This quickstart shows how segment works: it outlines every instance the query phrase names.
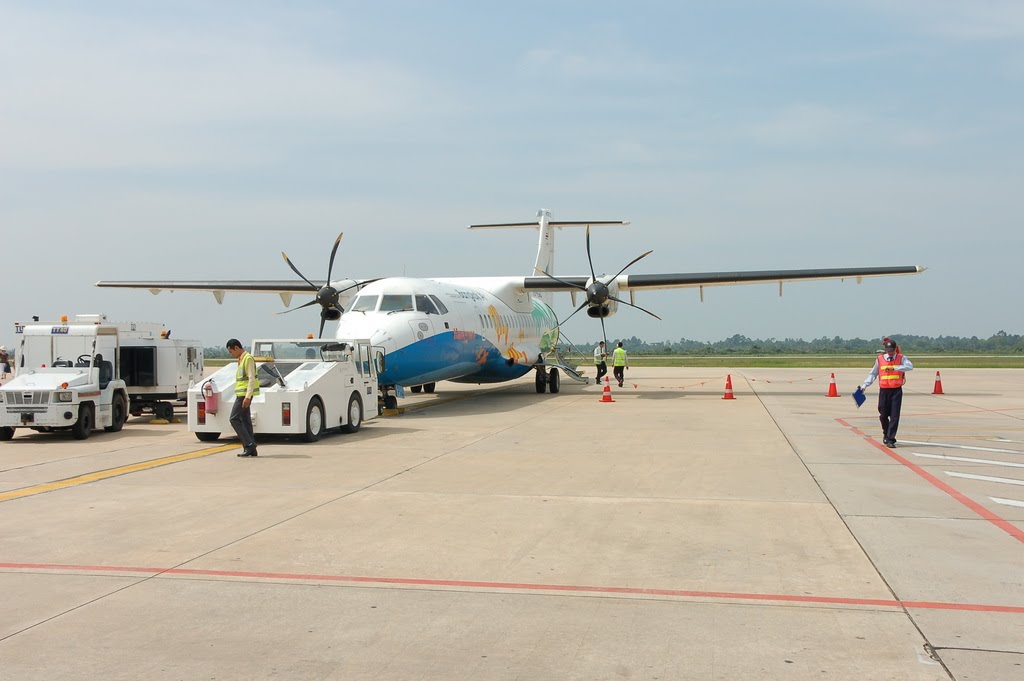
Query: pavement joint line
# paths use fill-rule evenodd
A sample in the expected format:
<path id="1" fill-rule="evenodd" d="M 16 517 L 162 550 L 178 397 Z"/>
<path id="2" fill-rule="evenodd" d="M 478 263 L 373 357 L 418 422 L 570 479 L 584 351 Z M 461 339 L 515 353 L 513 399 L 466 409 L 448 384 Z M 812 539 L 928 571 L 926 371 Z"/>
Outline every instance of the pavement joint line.
<path id="1" fill-rule="evenodd" d="M 941 480 L 920 466 L 901 456 L 891 449 L 879 443 L 843 420 L 838 418 L 835 420 L 856 434 L 863 437 L 866 442 L 910 470 L 972 511 L 1008 534 L 1019 542 L 1024 543 L 1024 530 L 1016 526 Z"/>
<path id="2" fill-rule="evenodd" d="M 45 570 L 67 572 L 136 573 L 166 576 L 232 577 L 259 580 L 285 580 L 299 582 L 339 582 L 355 584 L 450 587 L 477 589 L 497 589 L 520 591 L 560 592 L 573 594 L 638 595 L 707 599 L 836 605 L 841 606 L 867 606 L 906 609 L 924 609 L 1019 614 L 1024 615 L 1024 606 L 933 601 L 908 601 L 897 599 L 861 598 L 851 597 L 693 590 L 654 588 L 464 580 L 274 572 L 102 565 L 97 566 L 41 563 L 0 563 L 0 570 Z"/>
<path id="3" fill-rule="evenodd" d="M 234 443 L 150 460 L 80 475 L 56 481 L 31 486 L 0 493 L 0 502 L 36 495 L 76 486 L 153 468 L 202 457 L 241 447 L 238 443 Z"/>

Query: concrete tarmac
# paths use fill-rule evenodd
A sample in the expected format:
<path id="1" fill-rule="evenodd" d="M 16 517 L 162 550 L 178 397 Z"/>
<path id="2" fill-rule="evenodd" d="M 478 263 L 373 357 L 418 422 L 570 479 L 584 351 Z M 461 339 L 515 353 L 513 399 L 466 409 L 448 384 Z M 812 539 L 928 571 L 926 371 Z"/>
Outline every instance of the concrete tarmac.
<path id="1" fill-rule="evenodd" d="M 0 450 L 0 680 L 148 679 L 691 679 L 1010 680 L 1024 676 L 1024 371 L 943 370 L 944 395 L 932 395 L 933 375 L 925 369 L 910 374 L 897 449 L 881 446 L 874 387 L 860 410 L 848 395 L 870 369 L 836 371 L 841 398 L 826 398 L 829 370 L 632 368 L 622 389 L 612 384 L 612 403 L 601 402 L 602 388 L 564 382 L 560 394 L 535 394 L 532 377 L 491 388 L 440 383 L 436 395 L 409 395 L 404 415 L 375 419 L 353 435 L 333 434 L 312 445 L 280 439 L 261 440 L 257 459 L 239 459 L 234 440 L 200 444 L 182 424 L 157 425 L 138 417 L 117 434 L 97 433 L 87 440 L 21 431 Z M 722 400 L 726 373 L 731 373 L 736 400 Z"/>

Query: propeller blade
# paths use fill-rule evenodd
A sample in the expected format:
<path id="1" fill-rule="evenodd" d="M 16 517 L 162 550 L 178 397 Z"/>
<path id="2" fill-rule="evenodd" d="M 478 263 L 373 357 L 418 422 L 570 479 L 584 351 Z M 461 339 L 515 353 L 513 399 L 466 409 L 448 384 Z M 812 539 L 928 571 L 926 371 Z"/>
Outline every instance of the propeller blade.
<path id="1" fill-rule="evenodd" d="M 612 279 L 616 279 L 620 275 L 629 267 L 645 257 L 651 254 L 654 250 L 650 250 L 640 255 L 634 259 L 620 270 Z"/>
<path id="2" fill-rule="evenodd" d="M 564 324 L 570 319 L 577 313 L 584 308 L 589 304 L 585 302 L 579 306 L 569 315 L 563 320 L 557 324 L 554 328 L 558 328 Z"/>
<path id="3" fill-rule="evenodd" d="M 322 338 L 322 333 L 326 322 L 326 318 L 322 315 L 321 316 L 320 325 L 319 327 L 318 338 Z"/>
<path id="4" fill-rule="evenodd" d="M 659 320 L 663 319 L 654 313 L 644 308 L 629 302 L 613 297 L 608 298 L 617 302 L 637 309 L 642 311 Z"/>
<path id="5" fill-rule="evenodd" d="M 283 259 L 293 271 L 302 279 L 311 286 L 313 290 L 318 290 L 320 289 L 304 276 L 290 260 L 286 254 L 287 253 L 282 252 Z"/>
<path id="6" fill-rule="evenodd" d="M 599 317 L 602 329 L 602 338 L 605 344 L 605 348 L 607 352 L 608 344 L 606 332 L 605 322 L 603 317 Z"/>
<path id="7" fill-rule="evenodd" d="M 365 280 L 351 284 L 344 288 L 338 290 L 339 295 L 340 294 L 353 288 L 365 286 L 371 283 L 373 283 L 383 278 L 376 278 Z"/>
<path id="8" fill-rule="evenodd" d="M 341 232 L 334 243 L 330 257 L 329 261 L 329 265 L 327 277 L 327 284 L 329 285 L 331 280 L 331 276 L 335 259 L 336 254 L 343 236 L 343 232 Z"/>
<path id="9" fill-rule="evenodd" d="M 298 310 L 315 305 L 319 302 L 315 299 L 311 301 L 304 304 L 300 306 L 288 309 L 284 311 L 275 313 L 279 315 L 284 314 Z"/>
<path id="10" fill-rule="evenodd" d="M 588 261 L 592 277 L 592 280 L 596 280 L 596 276 L 591 256 L 590 237 L 590 225 L 588 225 L 586 229 L 586 249 Z"/>
<path id="11" fill-rule="evenodd" d="M 566 286 L 572 287 L 581 290 L 586 290 L 586 288 L 570 282 L 565 281 L 554 276 L 550 274 L 546 271 L 539 268 L 535 268 L 537 272 L 539 272 L 543 274 L 549 278 Z"/>

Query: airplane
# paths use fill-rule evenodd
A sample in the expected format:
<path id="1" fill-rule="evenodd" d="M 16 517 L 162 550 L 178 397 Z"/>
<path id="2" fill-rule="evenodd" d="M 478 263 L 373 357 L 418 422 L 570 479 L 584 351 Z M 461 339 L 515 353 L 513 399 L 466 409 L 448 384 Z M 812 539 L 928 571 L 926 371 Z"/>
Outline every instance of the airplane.
<path id="1" fill-rule="evenodd" d="M 147 289 L 155 295 L 164 290 L 208 291 L 222 304 L 226 292 L 277 293 L 287 307 L 295 294 L 315 293 L 314 299 L 284 312 L 320 305 L 320 336 L 327 321 L 338 321 L 335 338 L 370 338 L 373 345 L 381 350 L 379 380 L 383 408 L 395 408 L 406 386 L 415 392 L 433 393 L 438 380 L 481 384 L 515 380 L 534 370 L 536 391 L 558 393 L 561 385 L 560 372 L 581 383 L 589 382 L 561 359 L 556 351 L 561 323 L 584 309 L 589 317 L 600 321 L 605 339 L 605 320 L 615 314 L 621 304 L 658 316 L 634 303 L 636 291 L 672 288 L 699 288 L 702 302 L 704 287 L 771 282 L 782 283 L 794 281 L 842 279 L 918 274 L 927 268 L 915 266 L 649 274 L 624 274 L 625 270 L 652 252 L 643 253 L 613 275 L 595 273 L 590 250 L 590 226 L 628 226 L 629 221 L 555 221 L 548 209 L 539 209 L 536 222 L 469 225 L 469 229 L 537 228 L 539 237 L 533 274 L 520 276 L 454 277 L 428 278 L 398 277 L 330 280 L 342 234 L 333 243 L 326 280 L 308 280 L 283 252 L 284 261 L 302 280 L 98 281 L 97 287 Z M 564 276 L 553 274 L 555 229 L 585 226 L 590 275 Z M 576 309 L 561 322 L 552 307 L 552 295 L 558 292 L 568 292 Z"/>

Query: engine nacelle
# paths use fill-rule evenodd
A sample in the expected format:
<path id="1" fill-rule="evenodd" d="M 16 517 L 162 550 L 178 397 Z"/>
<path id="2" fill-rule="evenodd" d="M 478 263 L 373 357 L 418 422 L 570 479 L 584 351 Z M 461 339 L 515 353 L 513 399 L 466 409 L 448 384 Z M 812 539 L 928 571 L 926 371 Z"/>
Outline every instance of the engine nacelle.
<path id="1" fill-rule="evenodd" d="M 619 290 L 616 279 L 612 278 L 608 281 L 604 280 L 600 279 L 588 281 L 586 289 L 588 304 L 586 312 L 589 317 L 597 319 L 610 317 L 616 313 L 618 308 L 618 296 Z"/>

